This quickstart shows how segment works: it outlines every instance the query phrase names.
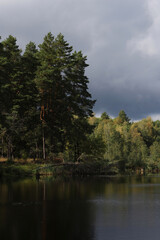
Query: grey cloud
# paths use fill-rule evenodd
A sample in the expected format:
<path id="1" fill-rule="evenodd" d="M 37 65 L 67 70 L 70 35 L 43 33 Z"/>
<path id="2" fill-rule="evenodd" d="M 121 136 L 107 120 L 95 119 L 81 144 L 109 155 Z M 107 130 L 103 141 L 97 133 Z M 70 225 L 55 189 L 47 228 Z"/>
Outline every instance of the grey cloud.
<path id="1" fill-rule="evenodd" d="M 86 71 L 86 73 L 90 81 L 89 87 L 92 94 L 97 100 L 94 111 L 98 113 L 106 111 L 111 115 L 116 116 L 121 109 L 124 109 L 131 118 L 136 119 L 152 114 L 158 114 L 160 103 L 159 98 L 160 80 L 160 72 L 159 68 L 160 62 L 160 56 L 148 56 L 133 50 L 131 42 L 138 37 L 145 35 L 153 24 L 153 20 L 149 14 L 147 7 L 148 0 L 81 0 L 82 1 L 74 0 L 25 0 L 21 1 L 17 0 L 12 0 L 12 4 L 4 0 L 0 10 L 0 26 L 2 39 L 6 37 L 10 34 L 17 37 L 20 47 L 24 48 L 29 41 L 34 41 L 37 45 L 43 41 L 44 35 L 50 31 L 56 36 L 60 31 L 64 35 L 66 40 L 77 50 L 81 50 L 87 56 L 89 65 Z"/>

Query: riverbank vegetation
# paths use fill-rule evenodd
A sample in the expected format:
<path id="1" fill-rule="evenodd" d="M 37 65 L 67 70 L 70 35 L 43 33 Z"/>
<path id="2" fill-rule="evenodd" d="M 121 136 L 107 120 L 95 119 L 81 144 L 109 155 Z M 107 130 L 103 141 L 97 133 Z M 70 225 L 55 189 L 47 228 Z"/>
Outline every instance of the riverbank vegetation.
<path id="1" fill-rule="evenodd" d="M 112 165 L 116 166 L 120 172 L 134 172 L 139 170 L 146 171 L 158 172 L 160 168 L 160 120 L 154 121 L 149 117 L 136 122 L 131 122 L 129 118 L 123 110 L 121 110 L 116 118 L 112 119 L 104 112 L 100 118 L 93 117 L 89 119 L 89 122 L 95 126 L 93 134 L 94 136 L 99 138 L 103 141 L 104 145 L 104 153 L 103 158 L 107 161 Z"/>
<path id="2" fill-rule="evenodd" d="M 63 168 L 67 173 L 78 174 L 101 174 L 130 173 L 134 172 L 138 169 L 159 171 L 160 165 L 160 121 L 154 121 L 149 117 L 137 122 L 131 122 L 126 113 L 122 109 L 117 117 L 113 119 L 105 112 L 99 118 L 94 115 L 92 110 L 95 103 L 88 90 L 88 79 L 85 74 L 85 70 L 87 66 L 86 57 L 80 52 L 73 51 L 73 48 L 64 40 L 64 36 L 60 33 L 56 38 L 49 32 L 44 38 L 44 42 L 37 47 L 33 42 L 28 43 L 24 52 L 20 50 L 15 38 L 11 36 L 0 42 L 0 151 L 1 159 L 12 163 L 16 162 L 21 163 L 21 158 L 26 164 L 29 158 L 33 164 L 59 164 L 60 167 L 53 170 L 63 174 Z M 1 164 L 1 168 L 11 169 L 11 166 Z"/>

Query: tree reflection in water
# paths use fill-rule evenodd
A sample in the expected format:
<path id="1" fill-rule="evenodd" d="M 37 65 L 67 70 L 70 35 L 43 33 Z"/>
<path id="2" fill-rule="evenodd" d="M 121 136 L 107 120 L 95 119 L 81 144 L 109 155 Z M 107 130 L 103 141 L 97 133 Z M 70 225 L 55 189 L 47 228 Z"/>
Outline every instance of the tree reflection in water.
<path id="1" fill-rule="evenodd" d="M 112 177 L 114 178 L 92 179 L 63 181 L 41 180 L 38 181 L 29 179 L 21 181 L 0 182 L 0 238 L 4 240 L 46 240 L 50 239 L 57 240 L 113 240 L 121 239 L 126 240 L 139 240 L 143 239 L 148 240 L 159 240 L 159 230 L 160 214 L 159 210 L 160 202 L 160 177 L 126 177 L 122 178 Z"/>

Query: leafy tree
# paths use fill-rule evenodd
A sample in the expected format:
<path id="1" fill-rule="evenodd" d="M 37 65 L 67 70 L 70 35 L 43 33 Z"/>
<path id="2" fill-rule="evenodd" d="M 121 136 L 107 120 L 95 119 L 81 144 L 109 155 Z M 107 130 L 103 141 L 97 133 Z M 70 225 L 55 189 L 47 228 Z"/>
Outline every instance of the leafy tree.
<path id="1" fill-rule="evenodd" d="M 144 142 L 146 143 L 147 147 L 150 147 L 154 141 L 154 128 L 152 119 L 149 117 L 147 118 L 142 120 L 137 123 L 138 131 L 140 132 L 142 137 L 143 137 Z"/>
<path id="2" fill-rule="evenodd" d="M 95 129 L 97 127 L 100 121 L 100 118 L 94 117 L 96 116 L 92 116 L 88 118 L 88 121 L 90 125 L 92 125 Z"/>
<path id="3" fill-rule="evenodd" d="M 107 122 L 103 121 L 100 122 L 98 126 L 95 130 L 96 137 L 97 136 L 101 136 L 104 142 L 106 147 L 105 150 L 104 158 L 107 160 L 108 160 L 113 163 L 113 162 L 118 161 L 121 159 L 122 155 L 122 141 L 120 133 L 117 131 L 115 126 L 113 120 L 108 120 Z"/>
<path id="4" fill-rule="evenodd" d="M 152 160 L 153 164 L 152 165 L 160 167 L 160 143 L 156 141 L 155 141 L 151 147 L 150 148 L 150 159 Z"/>
<path id="5" fill-rule="evenodd" d="M 132 168 L 139 167 L 144 167 L 145 165 L 146 160 L 148 156 L 148 149 L 143 139 L 136 126 L 136 125 L 133 124 L 131 128 L 131 146 L 129 156 L 129 163 Z"/>
<path id="6" fill-rule="evenodd" d="M 122 157 L 120 162 L 120 166 L 119 166 L 121 170 L 121 171 L 125 171 L 126 166 L 128 165 L 129 159 L 128 159 L 131 149 L 131 136 L 130 129 L 131 125 L 127 122 L 125 122 L 121 125 L 116 125 L 116 130 L 120 133 L 121 137 L 122 145 Z"/>

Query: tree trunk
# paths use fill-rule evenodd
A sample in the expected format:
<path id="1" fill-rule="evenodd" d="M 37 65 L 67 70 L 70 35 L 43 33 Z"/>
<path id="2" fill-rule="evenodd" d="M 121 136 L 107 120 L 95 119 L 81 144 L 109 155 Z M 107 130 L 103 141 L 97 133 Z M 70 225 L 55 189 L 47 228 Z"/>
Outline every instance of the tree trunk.
<path id="1" fill-rule="evenodd" d="M 7 153 L 8 156 L 7 157 L 10 162 L 11 160 L 11 144 L 9 139 L 8 146 L 8 155 Z"/>
<path id="2" fill-rule="evenodd" d="M 35 158 L 38 159 L 39 157 L 39 151 L 37 141 L 36 144 L 36 154 Z"/>
<path id="3" fill-rule="evenodd" d="M 2 136 L 2 150 L 1 155 L 3 159 L 4 156 L 4 141 Z"/>
<path id="4" fill-rule="evenodd" d="M 43 160 L 47 159 L 46 158 L 45 145 L 45 138 L 44 131 L 44 127 L 42 125 L 43 129 L 42 127 L 43 135 L 42 139 L 43 145 Z"/>

